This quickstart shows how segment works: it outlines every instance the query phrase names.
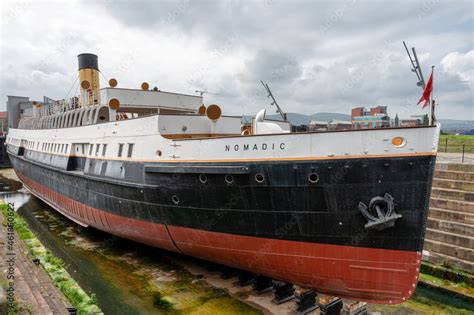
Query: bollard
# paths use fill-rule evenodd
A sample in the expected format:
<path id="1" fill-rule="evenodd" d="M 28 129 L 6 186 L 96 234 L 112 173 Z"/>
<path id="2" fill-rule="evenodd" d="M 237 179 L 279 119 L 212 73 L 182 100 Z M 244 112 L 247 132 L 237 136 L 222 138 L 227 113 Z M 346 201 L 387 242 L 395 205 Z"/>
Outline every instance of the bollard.
<path id="1" fill-rule="evenodd" d="M 446 137 L 445 142 L 445 152 L 447 152 L 448 141 L 448 137 Z"/>
<path id="2" fill-rule="evenodd" d="M 464 162 L 465 149 L 465 145 L 463 142 L 462 151 L 462 165 Z"/>

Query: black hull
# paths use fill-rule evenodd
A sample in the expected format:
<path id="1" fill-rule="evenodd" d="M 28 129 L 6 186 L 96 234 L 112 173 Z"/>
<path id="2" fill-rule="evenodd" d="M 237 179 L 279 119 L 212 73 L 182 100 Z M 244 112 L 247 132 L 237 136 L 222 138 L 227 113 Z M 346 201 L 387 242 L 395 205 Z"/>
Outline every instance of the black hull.
<path id="1" fill-rule="evenodd" d="M 206 174 L 206 183 L 201 182 L 199 172 L 173 174 L 160 170 L 161 164 L 126 163 L 128 179 L 101 178 L 85 175 L 81 172 L 62 170 L 27 160 L 25 156 L 12 155 L 11 159 L 16 172 L 70 199 L 121 217 L 161 224 L 236 235 L 314 243 L 410 251 L 422 251 L 435 156 L 417 156 L 356 159 L 341 159 L 318 161 L 309 161 L 214 163 L 205 165 L 224 169 L 232 165 L 247 168 L 246 172 L 232 174 L 232 183 L 226 183 L 226 174 Z M 387 193 L 395 198 L 395 211 L 402 216 L 393 227 L 379 231 L 365 229 L 367 220 L 358 210 L 359 201 L 367 204 L 376 196 L 382 196 Z M 106 222 L 90 220 L 84 216 L 77 219 L 88 225 L 102 229 Z M 106 167 L 120 167 L 117 162 L 95 160 L 90 163 L 106 163 Z M 318 175 L 318 183 L 309 183 L 308 176 L 311 172 Z M 196 165 L 174 163 L 173 167 L 185 169 Z M 264 176 L 263 183 L 256 183 L 255 176 L 258 172 Z M 145 168 L 154 170 L 146 173 Z"/>
<path id="2" fill-rule="evenodd" d="M 11 151 L 11 160 L 19 177 L 31 192 L 74 221 L 129 239 L 238 268 L 284 281 L 312 288 L 319 292 L 354 299 L 380 303 L 401 303 L 411 296 L 417 283 L 435 161 L 435 156 L 414 154 L 409 156 L 335 159 L 315 161 L 284 161 L 217 163 L 139 163 L 71 158 L 18 149 Z M 368 204 L 375 197 L 389 194 L 394 197 L 396 220 L 381 230 L 367 228 L 367 219 L 360 210 L 360 203 Z M 29 159 L 50 161 L 59 167 L 47 166 Z M 122 179 L 107 178 L 106 174 L 113 174 Z M 257 174 L 262 174 L 263 181 L 257 182 Z M 104 175 L 93 176 L 95 170 Z M 68 170 L 73 165 L 76 170 Z"/>

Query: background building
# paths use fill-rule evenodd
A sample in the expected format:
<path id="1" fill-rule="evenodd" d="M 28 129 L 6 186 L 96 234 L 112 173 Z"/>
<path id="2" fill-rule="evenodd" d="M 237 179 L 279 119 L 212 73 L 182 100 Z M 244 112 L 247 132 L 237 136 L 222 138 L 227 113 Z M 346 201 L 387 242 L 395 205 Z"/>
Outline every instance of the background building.
<path id="1" fill-rule="evenodd" d="M 353 108 L 351 114 L 352 124 L 354 129 L 364 129 L 377 128 L 390 127 L 390 118 L 387 113 L 387 106 L 377 106 L 368 110 L 363 107 Z"/>
<path id="2" fill-rule="evenodd" d="M 13 96 L 7 96 L 7 106 L 6 106 L 8 114 L 8 128 L 16 128 L 24 110 L 28 108 L 32 108 L 33 103 L 29 101 L 29 97 Z"/>
<path id="3" fill-rule="evenodd" d="M 4 111 L 6 112 L 0 112 L 0 136 L 2 136 L 7 132 L 8 128 L 8 112 Z"/>
<path id="4" fill-rule="evenodd" d="M 327 123 L 327 129 L 330 130 L 344 130 L 353 129 L 353 125 L 351 121 L 346 121 L 334 119 Z"/>
<path id="5" fill-rule="evenodd" d="M 311 131 L 323 131 L 328 129 L 328 123 L 327 121 L 323 121 L 311 120 L 308 126 L 308 130 Z"/>

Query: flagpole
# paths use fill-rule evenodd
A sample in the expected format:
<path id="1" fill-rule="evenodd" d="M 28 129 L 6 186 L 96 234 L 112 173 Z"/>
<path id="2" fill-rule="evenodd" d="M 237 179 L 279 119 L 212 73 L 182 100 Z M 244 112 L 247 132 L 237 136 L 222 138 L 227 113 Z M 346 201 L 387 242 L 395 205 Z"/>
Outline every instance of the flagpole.
<path id="1" fill-rule="evenodd" d="M 434 88 L 434 84 L 432 84 L 432 90 L 430 94 L 430 110 L 429 125 L 434 125 L 435 121 L 434 113 L 435 111 L 434 105 L 435 106 L 434 102 L 433 93 Z M 434 79 L 433 75 L 434 71 L 434 65 L 432 65 L 431 68 L 432 72 L 431 73 L 432 82 L 434 83 Z"/>

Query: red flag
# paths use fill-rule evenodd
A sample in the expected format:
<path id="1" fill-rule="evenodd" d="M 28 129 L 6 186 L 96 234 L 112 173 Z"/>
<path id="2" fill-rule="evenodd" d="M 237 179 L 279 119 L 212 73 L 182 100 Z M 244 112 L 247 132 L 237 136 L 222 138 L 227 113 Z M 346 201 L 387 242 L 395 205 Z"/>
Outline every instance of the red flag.
<path id="1" fill-rule="evenodd" d="M 417 104 L 417 105 L 421 103 L 423 101 L 425 101 L 422 108 L 423 109 L 428 105 L 433 86 L 433 73 L 431 73 L 427 84 L 420 99 Z"/>

